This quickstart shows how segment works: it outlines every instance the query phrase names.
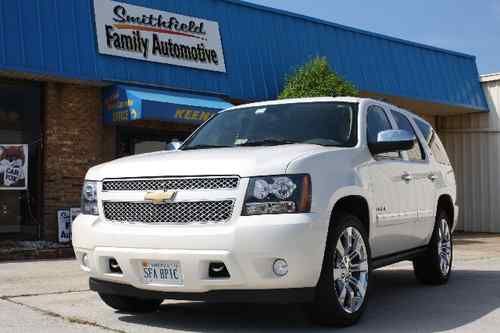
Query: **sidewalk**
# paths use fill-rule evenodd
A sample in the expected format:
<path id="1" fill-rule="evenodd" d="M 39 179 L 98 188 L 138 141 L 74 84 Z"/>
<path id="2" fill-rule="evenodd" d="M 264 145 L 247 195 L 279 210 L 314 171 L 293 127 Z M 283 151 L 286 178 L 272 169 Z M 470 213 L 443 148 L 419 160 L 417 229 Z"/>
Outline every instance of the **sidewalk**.
<path id="1" fill-rule="evenodd" d="M 88 276 L 80 268 L 76 259 L 0 263 L 0 332 L 97 332 L 173 333 L 202 332 L 279 332 L 314 333 L 335 332 L 330 329 L 311 326 L 299 307 L 294 305 L 283 306 L 242 304 L 218 304 L 198 302 L 165 301 L 158 312 L 149 314 L 127 314 L 115 311 L 103 304 L 96 293 L 88 291 Z M 499 333 L 500 316 L 500 235 L 470 234 L 456 234 L 454 270 L 449 284 L 444 286 L 423 286 L 415 279 L 411 263 L 405 262 L 375 271 L 373 275 L 373 287 L 367 311 L 359 325 L 341 330 L 344 332 L 373 332 L 378 333 L 421 332 L 468 332 Z"/>
<path id="2" fill-rule="evenodd" d="M 458 232 L 454 234 L 455 244 L 455 252 L 454 256 L 462 261 L 492 258 L 500 258 L 500 234 L 470 233 Z"/>
<path id="3" fill-rule="evenodd" d="M 27 260 L 57 259 L 66 258 L 73 258 L 74 254 L 72 246 L 69 244 L 62 244 L 54 242 L 42 241 L 0 241 L 0 262 L 10 261 Z"/>

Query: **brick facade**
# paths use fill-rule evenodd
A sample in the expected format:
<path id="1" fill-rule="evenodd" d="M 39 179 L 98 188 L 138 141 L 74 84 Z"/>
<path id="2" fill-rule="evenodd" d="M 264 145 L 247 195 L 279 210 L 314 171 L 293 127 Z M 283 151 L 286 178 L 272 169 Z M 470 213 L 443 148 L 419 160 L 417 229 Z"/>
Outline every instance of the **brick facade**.
<path id="1" fill-rule="evenodd" d="M 63 83 L 47 82 L 44 89 L 44 139 L 42 172 L 43 176 L 43 203 L 44 239 L 56 240 L 58 231 L 57 218 L 57 209 L 67 207 L 79 207 L 82 181 L 88 168 L 92 166 L 113 158 L 113 128 L 104 128 L 102 120 L 101 89 L 97 87 Z"/>
<path id="2" fill-rule="evenodd" d="M 44 136 L 42 176 L 43 180 L 42 206 L 43 222 L 43 238 L 47 240 L 57 240 L 58 231 L 57 216 L 57 208 L 80 207 L 80 196 L 83 179 L 88 169 L 93 166 L 114 159 L 116 155 L 117 128 L 103 125 L 101 87 L 69 83 L 53 82 L 46 82 L 44 86 L 43 125 Z M 157 121 L 138 121 L 124 125 L 144 130 L 154 130 L 164 132 L 175 132 L 189 133 L 196 128 L 192 125 L 179 124 Z"/>

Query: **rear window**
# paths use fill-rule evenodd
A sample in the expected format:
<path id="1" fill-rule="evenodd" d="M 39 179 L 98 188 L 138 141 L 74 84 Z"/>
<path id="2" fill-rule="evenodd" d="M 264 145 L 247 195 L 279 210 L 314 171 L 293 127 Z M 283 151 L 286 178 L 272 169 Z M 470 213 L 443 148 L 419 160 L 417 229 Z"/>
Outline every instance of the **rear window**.
<path id="1" fill-rule="evenodd" d="M 422 133 L 436 161 L 441 164 L 447 165 L 451 165 L 448 156 L 444 147 L 439 137 L 432 127 L 427 123 L 417 118 L 413 118 L 415 122 Z"/>

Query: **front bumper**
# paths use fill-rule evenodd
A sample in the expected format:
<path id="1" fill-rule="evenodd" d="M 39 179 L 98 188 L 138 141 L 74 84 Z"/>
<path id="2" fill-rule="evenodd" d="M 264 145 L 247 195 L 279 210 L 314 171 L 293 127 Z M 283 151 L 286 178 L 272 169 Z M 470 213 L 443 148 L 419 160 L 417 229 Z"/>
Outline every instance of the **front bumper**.
<path id="1" fill-rule="evenodd" d="M 119 224 L 104 221 L 97 217 L 81 215 L 73 222 L 73 243 L 77 257 L 81 261 L 84 254 L 88 257 L 88 266 L 82 268 L 89 273 L 95 290 L 119 290 L 127 295 L 134 294 L 138 291 L 150 296 L 150 292 L 161 298 L 192 299 L 216 299 L 230 295 L 238 291 L 236 299 L 245 294 L 254 294 L 256 299 L 259 290 L 269 297 L 282 293 L 275 290 L 303 290 L 291 298 L 299 301 L 304 298 L 304 288 L 313 288 L 317 283 L 321 270 L 327 232 L 325 231 L 318 214 L 299 214 L 240 217 L 228 224 L 208 225 L 166 226 Z M 180 263 L 183 276 L 183 285 L 148 284 L 144 282 L 142 265 L 144 261 L 176 261 Z M 211 262 L 224 262 L 230 274 L 229 278 L 221 279 L 209 278 L 208 269 Z M 288 262 L 289 273 L 281 278 L 273 273 L 272 266 L 277 258 L 283 258 Z M 108 261 L 115 258 L 122 270 L 121 274 L 111 273 Z M 114 286 L 106 289 L 98 286 Z"/>
<path id="2" fill-rule="evenodd" d="M 164 292 L 139 289 L 132 286 L 89 278 L 89 285 L 90 289 L 101 294 L 108 294 L 139 298 L 144 299 L 164 299 L 194 301 L 202 301 L 220 303 L 269 303 L 278 304 L 301 303 L 308 303 L 314 300 L 314 288 L 286 289 L 250 290 L 217 290 L 200 293 L 174 292 Z"/>

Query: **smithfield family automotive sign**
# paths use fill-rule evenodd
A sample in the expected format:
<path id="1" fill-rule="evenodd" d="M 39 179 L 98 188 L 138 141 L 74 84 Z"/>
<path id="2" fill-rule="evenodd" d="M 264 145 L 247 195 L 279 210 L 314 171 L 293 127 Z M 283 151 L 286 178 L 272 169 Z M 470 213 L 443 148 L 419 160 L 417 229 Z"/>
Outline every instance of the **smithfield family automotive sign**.
<path id="1" fill-rule="evenodd" d="M 95 19 L 99 52 L 103 54 L 182 66 L 221 72 L 226 72 L 223 52 L 218 23 L 217 22 L 165 12 L 108 0 L 94 0 Z"/>

